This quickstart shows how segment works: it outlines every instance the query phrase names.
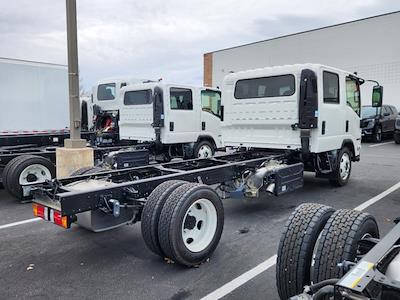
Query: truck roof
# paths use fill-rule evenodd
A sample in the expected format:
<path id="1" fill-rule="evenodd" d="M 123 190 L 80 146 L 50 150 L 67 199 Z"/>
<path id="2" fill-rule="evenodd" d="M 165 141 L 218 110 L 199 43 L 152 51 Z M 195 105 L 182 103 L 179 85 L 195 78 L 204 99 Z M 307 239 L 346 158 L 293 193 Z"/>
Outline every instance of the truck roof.
<path id="1" fill-rule="evenodd" d="M 356 75 L 348 71 L 343 70 L 333 67 L 321 64 L 309 63 L 303 64 L 298 64 L 277 66 L 267 67 L 248 70 L 235 72 L 230 74 L 226 75 L 224 80 L 232 80 L 253 77 L 263 76 L 267 73 L 272 75 L 274 74 L 295 73 L 307 68 L 308 69 L 317 70 L 321 68 L 327 68 L 333 71 L 340 73 L 351 74 L 356 77 Z"/>
<path id="2" fill-rule="evenodd" d="M 219 90 L 219 89 L 211 87 L 198 86 L 181 84 L 168 82 L 155 82 L 151 81 L 153 82 L 148 82 L 132 84 L 126 86 L 121 89 L 121 92 L 128 91 L 132 91 L 141 89 L 146 88 L 150 89 L 156 87 L 154 86 L 163 87 L 167 87 L 171 86 L 185 88 L 190 88 L 195 89 L 202 88 L 212 90 Z"/>

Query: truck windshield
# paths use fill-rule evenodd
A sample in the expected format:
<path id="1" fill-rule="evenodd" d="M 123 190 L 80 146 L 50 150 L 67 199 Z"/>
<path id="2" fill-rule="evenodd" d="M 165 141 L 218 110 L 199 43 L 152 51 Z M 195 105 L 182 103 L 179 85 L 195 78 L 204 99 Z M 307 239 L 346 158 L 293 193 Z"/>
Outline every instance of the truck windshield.
<path id="1" fill-rule="evenodd" d="M 101 84 L 98 86 L 97 93 L 97 99 L 101 101 L 106 100 L 113 100 L 115 99 L 116 89 L 116 84 L 114 83 L 109 83 L 105 84 Z"/>
<path id="2" fill-rule="evenodd" d="M 362 109 L 362 118 L 373 118 L 379 114 L 380 112 L 380 108 L 378 108 L 370 106 L 363 106 Z"/>

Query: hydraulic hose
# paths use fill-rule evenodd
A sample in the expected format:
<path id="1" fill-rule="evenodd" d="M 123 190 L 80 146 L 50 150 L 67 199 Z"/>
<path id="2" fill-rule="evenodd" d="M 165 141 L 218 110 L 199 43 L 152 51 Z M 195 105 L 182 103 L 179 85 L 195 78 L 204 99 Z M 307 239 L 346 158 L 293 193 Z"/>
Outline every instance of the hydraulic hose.
<path id="1" fill-rule="evenodd" d="M 332 286 L 336 284 L 339 280 L 340 279 L 334 278 L 332 279 L 328 279 L 317 283 L 310 286 L 309 287 L 310 292 L 313 294 L 314 294 L 322 288 L 326 286 Z"/>

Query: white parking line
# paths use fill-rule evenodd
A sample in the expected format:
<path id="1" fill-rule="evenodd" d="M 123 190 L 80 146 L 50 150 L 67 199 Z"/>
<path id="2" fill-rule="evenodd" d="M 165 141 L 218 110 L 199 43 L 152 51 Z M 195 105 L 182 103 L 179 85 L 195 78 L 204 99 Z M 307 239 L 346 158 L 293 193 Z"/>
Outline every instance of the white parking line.
<path id="1" fill-rule="evenodd" d="M 223 297 L 239 287 L 258 275 L 267 270 L 276 264 L 277 255 L 274 255 L 254 268 L 244 273 L 238 277 L 224 285 L 218 289 L 204 297 L 200 300 L 210 300 L 219 299 Z"/>
<path id="2" fill-rule="evenodd" d="M 41 218 L 31 218 L 33 219 L 28 219 L 16 222 L 3 225 L 0 225 L 0 230 L 24 224 L 34 222 L 41 220 Z"/>
<path id="3" fill-rule="evenodd" d="M 276 262 L 277 254 L 269 258 L 260 264 L 236 278 L 229 282 L 202 298 L 200 299 L 203 300 L 220 299 L 260 274 L 266 271 L 270 268 L 274 266 Z M 353 209 L 361 211 L 382 199 L 391 193 L 395 191 L 400 188 L 400 181 L 398 183 L 376 196 L 368 200 Z"/>
<path id="4" fill-rule="evenodd" d="M 383 146 L 383 145 L 392 144 L 395 142 L 393 141 L 389 142 L 388 142 L 376 144 L 370 145 L 368 146 L 369 148 Z"/>

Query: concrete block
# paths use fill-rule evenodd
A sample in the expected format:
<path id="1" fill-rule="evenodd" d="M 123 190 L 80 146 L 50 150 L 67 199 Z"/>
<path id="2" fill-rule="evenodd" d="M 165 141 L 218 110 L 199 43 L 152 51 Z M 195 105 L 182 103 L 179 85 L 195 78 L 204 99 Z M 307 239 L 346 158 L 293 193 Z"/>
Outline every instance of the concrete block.
<path id="1" fill-rule="evenodd" d="M 56 177 L 59 178 L 68 177 L 72 172 L 84 167 L 89 167 L 94 165 L 94 152 L 92 148 L 56 148 Z"/>

